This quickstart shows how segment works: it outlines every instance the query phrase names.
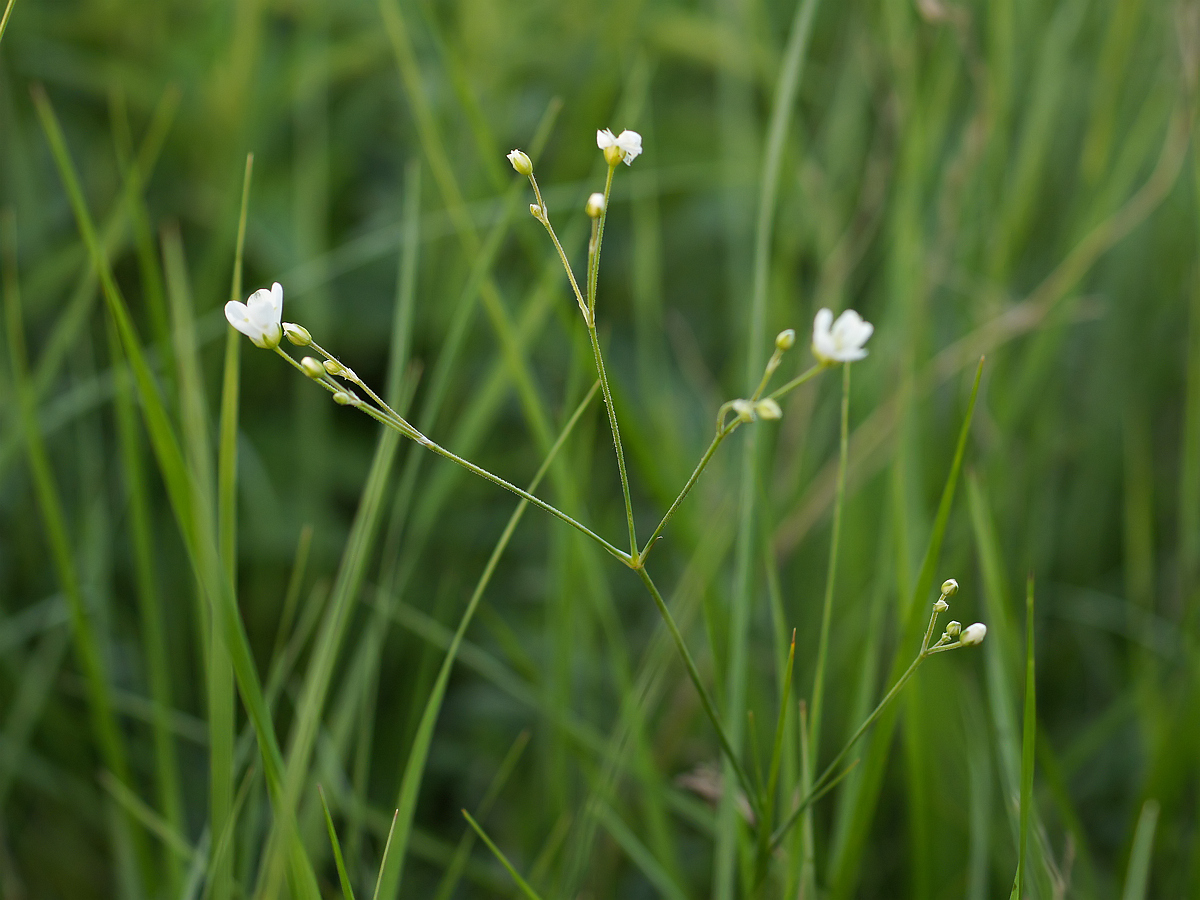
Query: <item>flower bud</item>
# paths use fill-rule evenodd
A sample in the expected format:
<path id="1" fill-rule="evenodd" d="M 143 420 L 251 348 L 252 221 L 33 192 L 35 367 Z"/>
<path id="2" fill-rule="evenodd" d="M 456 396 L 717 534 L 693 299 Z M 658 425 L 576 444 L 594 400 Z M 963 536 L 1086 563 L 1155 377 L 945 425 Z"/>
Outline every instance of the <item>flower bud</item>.
<path id="1" fill-rule="evenodd" d="M 795 340 L 795 331 L 792 329 L 786 329 L 778 334 L 775 340 L 776 349 L 782 352 L 789 350 L 794 346 Z"/>
<path id="2" fill-rule="evenodd" d="M 543 217 L 543 210 L 538 204 L 530 204 L 529 209 L 532 216 L 540 221 Z"/>
<path id="3" fill-rule="evenodd" d="M 527 177 L 531 175 L 533 171 L 533 166 L 529 156 L 519 149 L 515 149 L 506 155 L 514 169 L 520 174 Z"/>
<path id="4" fill-rule="evenodd" d="M 326 373 L 324 366 L 317 360 L 310 356 L 306 356 L 299 362 L 307 376 L 315 380 L 321 379 Z"/>
<path id="5" fill-rule="evenodd" d="M 958 637 L 962 628 L 961 623 L 957 621 L 952 621 L 947 624 L 945 632 L 951 638 Z"/>
<path id="6" fill-rule="evenodd" d="M 957 593 L 959 589 L 958 583 L 955 579 L 951 578 L 942 583 L 941 590 L 943 596 L 951 596 Z"/>
<path id="7" fill-rule="evenodd" d="M 342 406 L 353 405 L 357 405 L 359 402 L 358 398 L 352 392 L 342 391 L 333 393 L 332 398 L 335 403 Z"/>
<path id="8" fill-rule="evenodd" d="M 329 375 L 337 376 L 344 374 L 344 367 L 335 360 L 329 359 L 324 361 L 323 367 Z"/>
<path id="9" fill-rule="evenodd" d="M 603 193 L 595 192 L 590 195 L 586 203 L 585 208 L 586 213 L 590 218 L 595 219 L 599 218 L 605 210 L 605 198 Z"/>
<path id="10" fill-rule="evenodd" d="M 934 603 L 934 608 L 935 612 L 939 613 L 943 612 L 949 608 L 949 606 L 944 599 L 940 598 Z"/>
<path id="11" fill-rule="evenodd" d="M 749 400 L 743 399 L 739 399 L 732 402 L 731 407 L 736 414 L 739 421 L 746 423 L 753 421 L 755 417 L 754 406 Z"/>
<path id="12" fill-rule="evenodd" d="M 299 346 L 308 346 L 312 340 L 311 336 L 307 329 L 295 323 L 283 323 L 283 332 L 291 344 Z"/>
<path id="13" fill-rule="evenodd" d="M 987 628 L 985 624 L 981 623 L 975 623 L 965 628 L 961 633 L 960 641 L 963 646 L 971 646 L 981 644 L 986 636 Z"/>
<path id="14" fill-rule="evenodd" d="M 759 418 L 766 420 L 777 420 L 781 418 L 782 414 L 781 408 L 777 402 L 770 398 L 765 398 L 755 403 L 755 412 Z"/>

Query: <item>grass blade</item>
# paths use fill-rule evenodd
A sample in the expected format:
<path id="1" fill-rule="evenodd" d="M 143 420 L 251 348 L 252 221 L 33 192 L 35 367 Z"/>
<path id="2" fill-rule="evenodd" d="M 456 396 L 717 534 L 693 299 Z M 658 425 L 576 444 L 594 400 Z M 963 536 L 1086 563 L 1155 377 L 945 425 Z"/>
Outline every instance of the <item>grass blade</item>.
<path id="1" fill-rule="evenodd" d="M 323 790 L 319 784 L 317 788 L 327 828 L 333 851 L 340 884 L 344 900 L 354 900 L 354 893 L 350 884 L 344 863 L 341 848 Z"/>
<path id="2" fill-rule="evenodd" d="M 1027 872 L 1027 847 L 1029 839 L 1030 821 L 1033 805 L 1033 789 L 1036 737 L 1036 691 L 1034 645 L 1034 580 L 1031 574 L 1027 582 L 1026 605 L 1026 644 L 1025 695 L 1022 740 L 1021 775 L 1018 839 L 1018 863 L 1010 900 L 1021 900 L 1024 896 L 1024 889 Z"/>
<path id="3" fill-rule="evenodd" d="M 1156 827 L 1160 811 L 1159 803 L 1153 799 L 1148 799 L 1143 805 L 1137 824 L 1130 856 L 1125 883 L 1121 900 L 1145 900 L 1150 876 L 1150 865 Z"/>
<path id="4" fill-rule="evenodd" d="M 471 826 L 509 873 L 527 900 L 542 900 L 538 895 L 514 868 L 507 858 L 491 840 L 469 813 L 464 809 L 462 813 Z"/>

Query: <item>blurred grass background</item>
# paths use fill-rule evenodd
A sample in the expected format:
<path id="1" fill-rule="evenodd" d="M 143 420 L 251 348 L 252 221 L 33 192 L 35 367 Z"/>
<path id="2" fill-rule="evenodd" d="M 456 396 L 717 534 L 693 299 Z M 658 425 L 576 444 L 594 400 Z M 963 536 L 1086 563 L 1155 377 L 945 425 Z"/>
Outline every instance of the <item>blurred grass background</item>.
<path id="1" fill-rule="evenodd" d="M 768 126 L 796 6 L 771 0 L 271 2 L 17 1 L 0 45 L 0 182 L 7 337 L 0 380 L 0 892 L 6 897 L 246 897 L 260 889 L 271 819 L 263 768 L 179 523 L 215 535 L 214 570 L 229 574 L 282 746 L 313 729 L 297 771 L 299 839 L 327 897 L 339 888 L 314 784 L 322 783 L 357 892 L 370 891 L 410 750 L 448 642 L 515 505 L 513 498 L 334 405 L 275 357 L 225 339 L 246 154 L 254 152 L 239 295 L 280 280 L 286 315 L 404 405 L 435 440 L 524 485 L 594 378 L 590 351 L 560 267 L 503 153 L 529 149 L 559 233 L 582 269 L 586 195 L 604 184 L 596 128 L 640 130 L 646 153 L 616 177 L 597 308 L 644 534 L 653 527 L 707 444 L 717 406 L 752 389 L 743 376 L 769 349 L 749 346 L 756 218 Z M 874 0 L 814 4 L 796 98 L 787 111 L 766 282 L 765 333 L 795 326 L 801 339 L 783 374 L 807 367 L 807 336 L 815 309 L 854 307 L 877 326 L 867 361 L 854 365 L 849 472 L 820 760 L 829 760 L 882 693 L 913 598 L 934 599 L 919 573 L 979 356 L 988 355 L 962 475 L 935 573 L 963 584 L 949 615 L 990 626 L 984 648 L 931 659 L 898 703 L 898 729 L 878 729 L 859 769 L 815 810 L 813 852 L 821 897 L 1003 897 L 1017 862 L 1025 575 L 1035 573 L 1038 735 L 1029 897 L 1199 897 L 1200 302 L 1195 261 L 1199 164 L 1191 139 L 1200 38 L 1200 6 L 1147 0 Z M 637 579 L 536 509 L 517 526 L 466 636 L 432 737 L 399 888 L 401 896 L 495 896 L 515 889 L 458 814 L 468 808 L 543 897 L 732 896 L 713 858 L 721 818 L 677 777 L 719 763 L 717 741 Z M 810 696 L 836 473 L 839 379 L 827 375 L 793 394 L 780 424 L 754 426 L 762 446 L 747 555 L 738 556 L 741 434 L 724 448 L 654 554 L 653 567 L 717 695 L 745 649 L 750 736 L 769 748 L 789 634 L 797 628 L 795 695 Z M 53 106 L 197 492 L 195 519 L 181 518 L 137 410 L 124 356 L 30 91 L 39 83 Z M 550 470 L 541 492 L 618 544 L 625 518 L 603 409 L 591 404 Z M 729 627 L 747 573 L 748 645 Z M 798 778 L 793 708 L 786 774 Z"/>

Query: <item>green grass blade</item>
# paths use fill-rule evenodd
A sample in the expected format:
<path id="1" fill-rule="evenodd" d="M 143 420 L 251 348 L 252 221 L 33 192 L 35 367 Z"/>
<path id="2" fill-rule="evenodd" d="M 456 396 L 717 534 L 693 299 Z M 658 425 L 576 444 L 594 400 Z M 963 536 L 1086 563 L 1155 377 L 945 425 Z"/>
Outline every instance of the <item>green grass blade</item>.
<path id="1" fill-rule="evenodd" d="M 344 900 L 354 900 L 354 893 L 347 874 L 340 845 L 324 793 L 319 784 L 317 788 L 334 856 L 341 889 Z"/>
<path id="2" fill-rule="evenodd" d="M 15 4 L 15 0 L 8 0 L 5 10 L 2 17 L 0 17 L 0 40 L 2 40 L 5 31 L 12 11 Z"/>
<path id="3" fill-rule="evenodd" d="M 234 764 L 235 723 L 234 712 L 234 675 L 228 653 L 214 625 L 208 667 L 208 690 L 210 733 L 210 829 L 220 835 L 228 829 L 232 840 L 236 835 L 236 819 L 232 818 L 236 774 Z M 237 438 L 239 411 L 241 334 L 232 329 L 226 330 L 219 426 L 216 494 L 218 546 L 225 581 L 230 584 L 237 584 Z M 254 155 L 247 154 L 229 299 L 241 299 L 244 244 Z M 226 854 L 209 874 L 213 900 L 228 900 L 233 891 L 233 854 Z"/>
<path id="4" fill-rule="evenodd" d="M 601 804 L 599 812 L 600 821 L 613 839 L 628 856 L 660 895 L 667 900 L 687 900 L 687 895 L 683 888 L 675 881 L 644 844 L 608 804 Z"/>
<path id="5" fill-rule="evenodd" d="M 1018 839 L 1018 863 L 1010 900 L 1023 900 L 1027 875 L 1027 847 L 1030 837 L 1030 822 L 1033 809 L 1033 790 L 1036 737 L 1036 690 L 1034 644 L 1034 581 L 1031 574 L 1027 582 L 1026 607 L 1026 636 L 1025 695 L 1022 738 L 1021 775 Z"/>
<path id="6" fill-rule="evenodd" d="M 5 319 L 11 370 L 26 441 L 26 451 L 46 539 L 50 546 L 53 565 L 68 605 L 75 650 L 84 679 L 90 718 L 102 759 L 115 778 L 132 790 L 132 782 L 125 741 L 115 716 L 108 669 L 94 622 L 94 615 L 85 601 L 60 492 L 42 435 L 29 379 L 17 270 L 15 220 L 9 216 L 2 225 L 5 265 L 4 292 Z M 124 834 L 115 836 L 117 840 L 132 841 L 140 859 L 140 839 L 126 814 L 119 818 Z"/>
<path id="7" fill-rule="evenodd" d="M 393 815 L 387 834 L 384 850 L 380 863 L 379 871 L 373 893 L 372 900 L 379 900 L 381 887 L 384 875 L 390 856 L 395 827 L 399 812 L 397 809 Z"/>
<path id="8" fill-rule="evenodd" d="M 477 810 L 480 816 L 485 816 L 490 810 L 510 777 L 530 740 L 531 733 L 527 728 L 519 734 L 502 761 L 478 806 Z M 450 900 L 466 867 L 475 838 L 474 832 L 468 829 L 462 835 L 451 863 L 439 884 L 434 900 Z"/>
<path id="9" fill-rule="evenodd" d="M 97 234 L 59 124 L 45 93 L 39 86 L 33 92 L 35 106 L 73 210 L 77 224 L 99 278 L 108 309 L 121 338 L 122 345 L 132 369 L 144 419 L 193 570 L 202 584 L 231 655 L 237 683 L 260 746 L 267 785 L 274 799 L 278 799 L 282 786 L 283 758 L 236 602 L 233 584 L 211 582 L 217 556 L 215 527 L 196 528 L 197 515 L 203 515 L 203 505 L 195 502 L 193 482 L 176 435 L 139 342 L 128 308 L 117 286 Z M 316 891 L 315 875 L 294 838 L 291 856 L 295 876 L 310 896 Z"/>
<path id="10" fill-rule="evenodd" d="M 1154 799 L 1148 799 L 1143 805 L 1137 824 L 1127 870 L 1126 878 L 1121 900 L 1145 900 L 1149 884 L 1151 857 L 1153 849 L 1155 831 L 1160 811 L 1160 805 Z"/>
<path id="11" fill-rule="evenodd" d="M 465 809 L 461 811 L 471 826 L 509 873 L 524 896 L 529 900 L 540 900 L 539 896 L 522 877 L 512 865 L 507 858 L 492 841 L 484 831 Z"/>

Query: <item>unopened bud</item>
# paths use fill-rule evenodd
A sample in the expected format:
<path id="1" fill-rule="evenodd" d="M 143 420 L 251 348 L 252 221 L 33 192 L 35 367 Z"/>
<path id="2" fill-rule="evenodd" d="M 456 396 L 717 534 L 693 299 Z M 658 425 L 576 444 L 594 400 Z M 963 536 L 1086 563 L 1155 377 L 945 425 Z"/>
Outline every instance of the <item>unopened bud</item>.
<path id="1" fill-rule="evenodd" d="M 957 593 L 959 589 L 958 582 L 952 578 L 946 580 L 941 587 L 941 591 L 944 596 L 951 596 Z"/>
<path id="2" fill-rule="evenodd" d="M 749 400 L 743 399 L 739 399 L 732 402 L 731 407 L 736 414 L 739 421 L 746 423 L 753 421 L 755 417 L 754 406 Z"/>
<path id="3" fill-rule="evenodd" d="M 343 366 L 335 360 L 327 359 L 323 365 L 326 372 L 331 375 L 336 376 L 343 375 L 345 371 Z"/>
<path id="4" fill-rule="evenodd" d="M 533 166 L 529 156 L 519 149 L 515 149 L 506 156 L 514 168 L 519 174 L 529 177 L 533 171 Z"/>
<path id="5" fill-rule="evenodd" d="M 595 192 L 590 195 L 585 206 L 585 211 L 590 218 L 596 219 L 600 217 L 604 211 L 605 207 L 605 198 L 603 193 Z"/>
<path id="6" fill-rule="evenodd" d="M 780 351 L 785 351 L 789 350 L 794 346 L 795 340 L 795 331 L 792 329 L 786 329 L 778 334 L 775 340 L 776 349 Z"/>
<path id="7" fill-rule="evenodd" d="M 312 340 L 311 336 L 307 329 L 295 323 L 283 323 L 283 330 L 286 337 L 293 345 L 302 346 L 308 346 Z"/>
<path id="8" fill-rule="evenodd" d="M 935 612 L 939 613 L 943 612 L 949 608 L 949 606 L 944 599 L 940 598 L 934 603 L 934 608 Z"/>
<path id="9" fill-rule="evenodd" d="M 334 402 L 341 406 L 356 405 L 360 402 L 356 395 L 351 392 L 343 391 L 333 393 L 332 398 Z"/>
<path id="10" fill-rule="evenodd" d="M 954 638 L 958 636 L 962 629 L 961 623 L 957 621 L 952 621 L 947 624 L 945 632 L 950 638 Z"/>
<path id="11" fill-rule="evenodd" d="M 532 216 L 537 219 L 542 220 L 543 216 L 543 210 L 538 204 L 530 204 L 529 209 Z"/>
<path id="12" fill-rule="evenodd" d="M 755 403 L 755 412 L 759 418 L 766 420 L 777 420 L 781 418 L 782 414 L 781 408 L 777 402 L 770 398 L 765 398 Z"/>
<path id="13" fill-rule="evenodd" d="M 986 636 L 987 628 L 985 624 L 981 623 L 974 623 L 966 628 L 961 633 L 960 641 L 963 646 L 969 646 L 981 644 Z"/>
<path id="14" fill-rule="evenodd" d="M 307 376 L 313 379 L 321 379 L 326 373 L 324 366 L 317 360 L 310 356 L 302 357 L 300 364 Z"/>

